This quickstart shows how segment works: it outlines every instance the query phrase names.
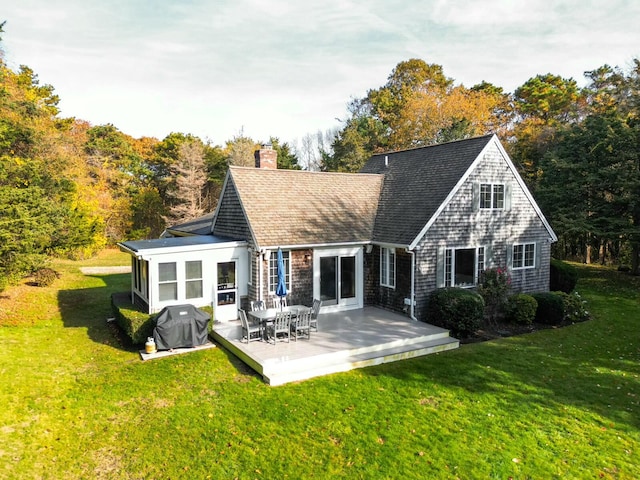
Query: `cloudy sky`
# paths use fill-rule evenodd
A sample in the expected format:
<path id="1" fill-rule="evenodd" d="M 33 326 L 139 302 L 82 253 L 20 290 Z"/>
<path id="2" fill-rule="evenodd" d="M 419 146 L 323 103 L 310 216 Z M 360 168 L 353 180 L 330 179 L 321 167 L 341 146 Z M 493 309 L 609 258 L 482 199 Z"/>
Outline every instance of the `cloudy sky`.
<path id="1" fill-rule="evenodd" d="M 241 132 L 259 142 L 274 136 L 294 144 L 306 134 L 339 126 L 338 118 L 345 118 L 347 101 L 383 84 L 397 63 L 414 57 L 443 66 L 445 74 L 468 87 L 485 80 L 510 92 L 537 74 L 551 73 L 574 78 L 584 86 L 583 72 L 606 64 L 628 67 L 633 58 L 640 57 L 640 1 L 632 0 L 184 0 L 1 0 L 0 20 L 7 20 L 2 45 L 10 68 L 26 64 L 38 74 L 41 82 L 53 85 L 61 100 L 62 115 L 85 119 L 95 125 L 110 123 L 129 135 L 163 138 L 171 132 L 192 133 L 219 145 Z"/>

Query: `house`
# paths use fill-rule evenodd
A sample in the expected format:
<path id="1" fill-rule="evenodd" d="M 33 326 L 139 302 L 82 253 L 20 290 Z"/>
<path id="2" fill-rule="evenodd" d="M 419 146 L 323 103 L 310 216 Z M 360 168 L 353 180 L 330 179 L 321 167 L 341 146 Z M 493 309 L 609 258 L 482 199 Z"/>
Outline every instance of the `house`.
<path id="1" fill-rule="evenodd" d="M 247 307 L 250 300 L 273 298 L 277 282 L 276 254 L 279 247 L 284 253 L 288 292 L 296 304 L 311 304 L 313 298 L 321 298 L 323 312 L 361 308 L 368 304 L 403 313 L 414 319 L 423 320 L 429 292 L 443 286 L 475 287 L 482 271 L 493 266 L 509 268 L 512 291 L 532 292 L 549 290 L 550 246 L 557 238 L 495 134 L 487 136 L 372 156 L 359 174 L 280 170 L 276 169 L 276 152 L 267 146 L 256 152 L 256 168 L 230 167 L 216 211 L 207 217 L 168 229 L 168 239 L 122 242 L 119 247 L 132 255 L 132 299 L 153 313 L 170 304 L 191 303 L 197 306 L 212 305 L 217 322 L 235 319 L 237 308 Z"/>

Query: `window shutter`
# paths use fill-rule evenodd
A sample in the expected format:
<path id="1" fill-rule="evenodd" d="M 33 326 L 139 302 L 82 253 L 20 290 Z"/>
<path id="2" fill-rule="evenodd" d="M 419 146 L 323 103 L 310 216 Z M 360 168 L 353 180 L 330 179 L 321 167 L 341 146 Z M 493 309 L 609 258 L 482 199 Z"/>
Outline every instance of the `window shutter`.
<path id="1" fill-rule="evenodd" d="M 511 196 L 512 198 L 512 187 L 511 183 L 506 183 L 505 186 L 504 210 L 511 210 L 512 201 Z"/>
<path id="2" fill-rule="evenodd" d="M 513 267 L 513 245 L 511 244 L 507 244 L 506 247 L 506 265 L 507 269 L 511 270 Z"/>
<path id="3" fill-rule="evenodd" d="M 535 257 L 534 264 L 535 268 L 539 268 L 541 263 L 541 244 L 540 242 L 536 242 L 535 244 L 534 242 L 534 253 Z"/>
<path id="4" fill-rule="evenodd" d="M 474 212 L 479 210 L 480 206 L 480 187 L 479 183 L 475 182 L 473 183 L 472 200 L 472 208 Z"/>
<path id="5" fill-rule="evenodd" d="M 439 288 L 444 287 L 444 280 L 445 282 L 444 276 L 445 270 L 444 266 L 445 258 L 445 247 L 443 246 L 438 247 L 436 263 L 436 287 Z"/>

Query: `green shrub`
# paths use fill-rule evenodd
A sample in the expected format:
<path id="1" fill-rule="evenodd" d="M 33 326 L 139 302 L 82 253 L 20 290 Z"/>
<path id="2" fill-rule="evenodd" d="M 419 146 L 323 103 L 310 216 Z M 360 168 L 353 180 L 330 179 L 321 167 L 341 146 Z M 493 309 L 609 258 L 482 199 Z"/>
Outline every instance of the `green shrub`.
<path id="1" fill-rule="evenodd" d="M 576 268 L 562 261 L 555 259 L 551 259 L 550 268 L 550 291 L 559 291 L 567 293 L 571 293 L 577 284 L 578 278 L 578 272 Z"/>
<path id="2" fill-rule="evenodd" d="M 479 294 L 471 290 L 453 287 L 448 287 L 435 290 L 430 294 L 426 315 L 427 322 L 450 330 L 454 336 L 460 336 L 465 337 L 470 335 L 478 329 L 482 323 L 484 312 L 484 300 Z"/>
<path id="3" fill-rule="evenodd" d="M 33 277 L 33 285 L 43 287 L 50 286 L 56 279 L 60 277 L 59 273 L 52 269 L 47 267 L 38 269 L 34 272 Z"/>
<path id="4" fill-rule="evenodd" d="M 152 336 L 156 324 L 155 319 L 158 314 L 150 314 L 142 312 L 136 305 L 132 305 L 129 294 L 119 294 L 112 295 L 112 309 L 117 323 L 120 327 L 131 340 L 133 344 L 139 345 L 145 343 L 148 337 Z M 208 313 L 213 319 L 213 308 L 210 306 L 199 307 L 199 309 Z M 211 320 L 208 325 L 208 332 L 211 333 L 214 324 Z"/>
<path id="5" fill-rule="evenodd" d="M 531 325 L 535 318 L 538 305 L 536 299 L 530 295 L 519 293 L 508 297 L 505 308 L 506 319 L 511 322 L 524 325 Z"/>
<path id="6" fill-rule="evenodd" d="M 209 335 L 212 332 L 214 323 L 213 319 L 214 319 L 213 307 L 209 305 L 201 307 L 198 307 L 198 309 L 203 311 L 210 315 L 210 320 L 208 324 L 208 331 Z"/>
<path id="7" fill-rule="evenodd" d="M 499 268 L 491 268 L 483 271 L 480 276 L 477 292 L 484 298 L 486 318 L 491 322 L 496 322 L 502 314 L 504 309 L 511 283 L 511 279 L 507 269 Z"/>
<path id="8" fill-rule="evenodd" d="M 576 291 L 569 294 L 562 292 L 555 292 L 563 299 L 563 305 L 564 321 L 568 323 L 573 323 L 582 322 L 590 319 L 590 315 L 586 308 L 586 301 L 584 301 Z"/>
<path id="9" fill-rule="evenodd" d="M 564 303 L 562 297 L 558 294 L 550 292 L 541 292 L 530 295 L 537 301 L 537 306 L 535 318 L 536 322 L 548 325 L 558 325 L 562 324 L 564 316 Z"/>
<path id="10" fill-rule="evenodd" d="M 112 297 L 112 306 L 114 315 L 117 323 L 124 332 L 131 340 L 133 344 L 143 344 L 152 333 L 155 326 L 155 315 L 151 315 L 140 311 L 136 305 L 132 305 L 128 295 L 124 296 L 115 294 Z"/>

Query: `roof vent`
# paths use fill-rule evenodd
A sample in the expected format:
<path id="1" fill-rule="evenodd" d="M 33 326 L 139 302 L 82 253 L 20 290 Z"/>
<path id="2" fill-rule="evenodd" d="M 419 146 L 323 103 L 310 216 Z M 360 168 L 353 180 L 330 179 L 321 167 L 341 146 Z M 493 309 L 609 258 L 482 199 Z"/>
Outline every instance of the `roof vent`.
<path id="1" fill-rule="evenodd" d="M 388 155 L 385 155 L 385 162 L 384 164 L 385 168 L 388 167 L 389 159 L 388 160 Z"/>

